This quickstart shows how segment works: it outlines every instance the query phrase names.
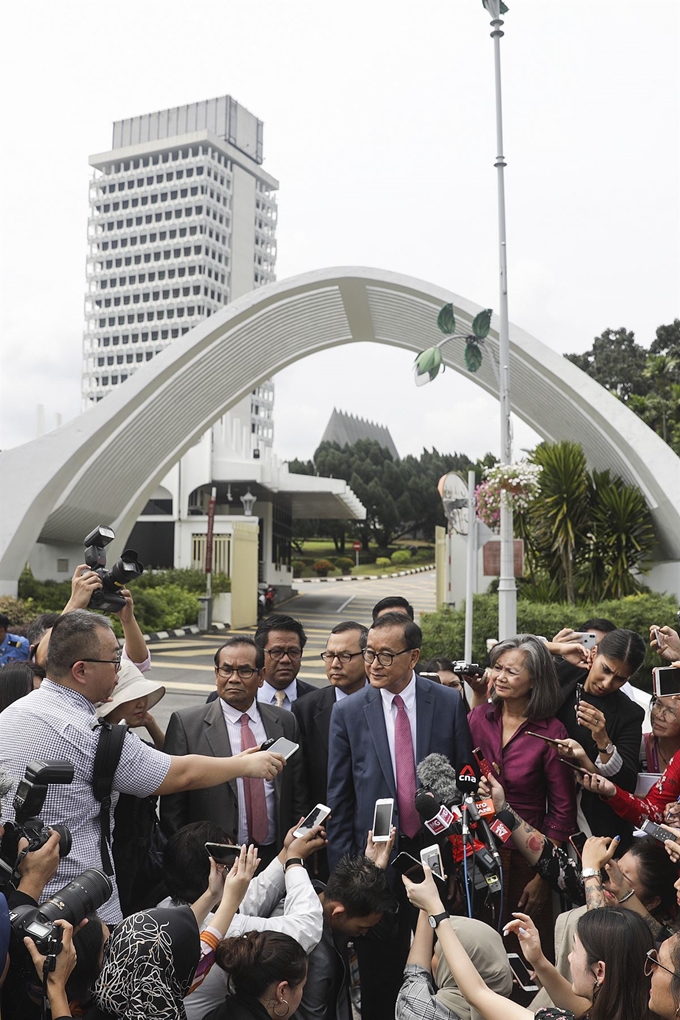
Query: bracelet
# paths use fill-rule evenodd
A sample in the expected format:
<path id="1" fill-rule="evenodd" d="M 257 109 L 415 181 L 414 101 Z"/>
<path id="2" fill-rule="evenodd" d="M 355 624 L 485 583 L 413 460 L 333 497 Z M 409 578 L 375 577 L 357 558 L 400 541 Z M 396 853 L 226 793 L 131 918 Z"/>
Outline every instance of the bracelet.
<path id="1" fill-rule="evenodd" d="M 585 879 L 594 877 L 601 878 L 600 870 L 593 868 L 584 868 L 581 872 L 582 879 Z"/>
<path id="2" fill-rule="evenodd" d="M 631 889 L 627 894 L 618 900 L 619 905 L 620 904 L 624 903 L 628 900 L 634 895 L 635 895 L 635 890 Z"/>
<path id="3" fill-rule="evenodd" d="M 294 857 L 286 860 L 283 870 L 284 870 L 284 875 L 287 871 L 287 869 L 293 865 L 299 865 L 304 867 L 304 862 L 302 858 L 298 857 Z"/>

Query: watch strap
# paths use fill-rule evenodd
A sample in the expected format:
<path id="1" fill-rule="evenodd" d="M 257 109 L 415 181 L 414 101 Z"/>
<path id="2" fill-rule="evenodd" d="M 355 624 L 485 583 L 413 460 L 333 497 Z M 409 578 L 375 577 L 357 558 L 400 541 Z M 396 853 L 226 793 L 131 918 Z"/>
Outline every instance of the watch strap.
<path id="1" fill-rule="evenodd" d="M 594 877 L 601 877 L 600 869 L 590 868 L 585 868 L 581 870 L 581 875 L 583 879 Z"/>
<path id="2" fill-rule="evenodd" d="M 298 857 L 292 857 L 287 859 L 284 865 L 284 875 L 285 873 L 291 865 L 299 865 L 304 867 L 304 862 L 302 858 Z"/>
<path id="3" fill-rule="evenodd" d="M 444 911 L 440 913 L 435 915 L 429 915 L 428 919 L 432 928 L 436 929 L 442 921 L 450 917 L 449 911 Z"/>

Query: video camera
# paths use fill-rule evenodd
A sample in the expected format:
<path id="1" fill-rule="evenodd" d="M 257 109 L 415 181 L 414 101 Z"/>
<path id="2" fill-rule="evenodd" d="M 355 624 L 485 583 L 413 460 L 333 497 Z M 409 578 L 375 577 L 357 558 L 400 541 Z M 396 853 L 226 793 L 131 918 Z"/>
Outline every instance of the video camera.
<path id="1" fill-rule="evenodd" d="M 123 554 L 110 570 L 105 570 L 106 558 L 105 547 L 116 537 L 114 532 L 110 527 L 98 526 L 84 539 L 85 551 L 85 563 L 99 576 L 103 587 L 93 592 L 89 604 L 91 608 L 113 613 L 117 613 L 125 607 L 125 598 L 118 593 L 121 588 L 126 587 L 128 583 L 141 575 L 144 570 L 143 564 L 138 561 L 136 551 L 130 549 L 124 550 Z"/>
<path id="2" fill-rule="evenodd" d="M 47 827 L 39 816 L 47 794 L 49 784 L 71 784 L 74 774 L 74 767 L 69 761 L 50 761 L 32 761 L 26 768 L 24 778 L 19 782 L 13 802 L 15 821 L 4 823 L 4 834 L 0 843 L 0 888 L 16 883 L 18 879 L 17 865 L 19 839 L 24 838 L 28 839 L 28 846 L 24 853 L 38 851 L 48 840 L 53 830 L 60 833 L 59 850 L 60 857 L 68 856 L 72 843 L 71 831 L 63 824 L 57 824 Z"/>
<path id="3" fill-rule="evenodd" d="M 452 663 L 452 671 L 456 674 L 462 674 L 472 676 L 483 676 L 487 667 L 474 663 L 468 663 L 463 660 L 457 660 Z"/>

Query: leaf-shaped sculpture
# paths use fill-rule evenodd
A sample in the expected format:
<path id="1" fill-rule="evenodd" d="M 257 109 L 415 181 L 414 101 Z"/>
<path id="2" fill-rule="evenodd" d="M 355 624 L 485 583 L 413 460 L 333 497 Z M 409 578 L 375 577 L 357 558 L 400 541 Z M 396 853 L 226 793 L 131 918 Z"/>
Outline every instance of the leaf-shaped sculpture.
<path id="1" fill-rule="evenodd" d="M 468 341 L 465 348 L 465 362 L 467 369 L 471 372 L 477 372 L 482 363 L 482 353 L 477 343 Z"/>
<path id="2" fill-rule="evenodd" d="M 501 0 L 500 5 L 500 14 L 503 15 L 508 12 L 509 9 L 505 3 Z M 488 12 L 494 16 L 494 11 L 489 8 L 487 0 L 482 0 L 483 5 Z"/>
<path id="3" fill-rule="evenodd" d="M 434 379 L 442 366 L 442 356 L 441 351 L 435 347 L 422 352 L 416 357 L 414 365 L 414 374 L 416 385 L 421 386 Z"/>
<path id="4" fill-rule="evenodd" d="M 472 323 L 472 331 L 476 337 L 482 339 L 487 337 L 489 332 L 492 313 L 492 309 L 485 309 L 476 315 Z"/>
<path id="5" fill-rule="evenodd" d="M 450 335 L 454 333 L 455 329 L 455 316 L 453 304 L 449 303 L 442 307 L 437 318 L 437 324 L 442 333 L 446 335 Z"/>

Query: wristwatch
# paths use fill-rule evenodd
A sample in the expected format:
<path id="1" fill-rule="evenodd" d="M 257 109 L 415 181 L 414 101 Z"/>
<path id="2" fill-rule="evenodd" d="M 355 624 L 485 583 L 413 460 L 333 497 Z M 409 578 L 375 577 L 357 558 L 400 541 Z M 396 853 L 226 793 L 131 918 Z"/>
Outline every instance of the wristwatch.
<path id="1" fill-rule="evenodd" d="M 611 741 L 603 748 L 597 747 L 598 752 L 601 754 L 605 753 L 609 755 L 612 755 L 616 749 L 615 744 Z"/>
<path id="2" fill-rule="evenodd" d="M 283 869 L 285 874 L 290 866 L 295 865 L 299 865 L 304 867 L 304 862 L 302 858 L 298 857 L 293 857 L 286 860 Z"/>
<path id="3" fill-rule="evenodd" d="M 601 873 L 599 869 L 591 868 L 582 868 L 581 875 L 583 879 L 594 877 L 601 877 Z"/>
<path id="4" fill-rule="evenodd" d="M 450 917 L 449 911 L 444 911 L 436 915 L 428 915 L 428 922 L 432 929 L 436 929 L 441 922 L 446 919 Z"/>

